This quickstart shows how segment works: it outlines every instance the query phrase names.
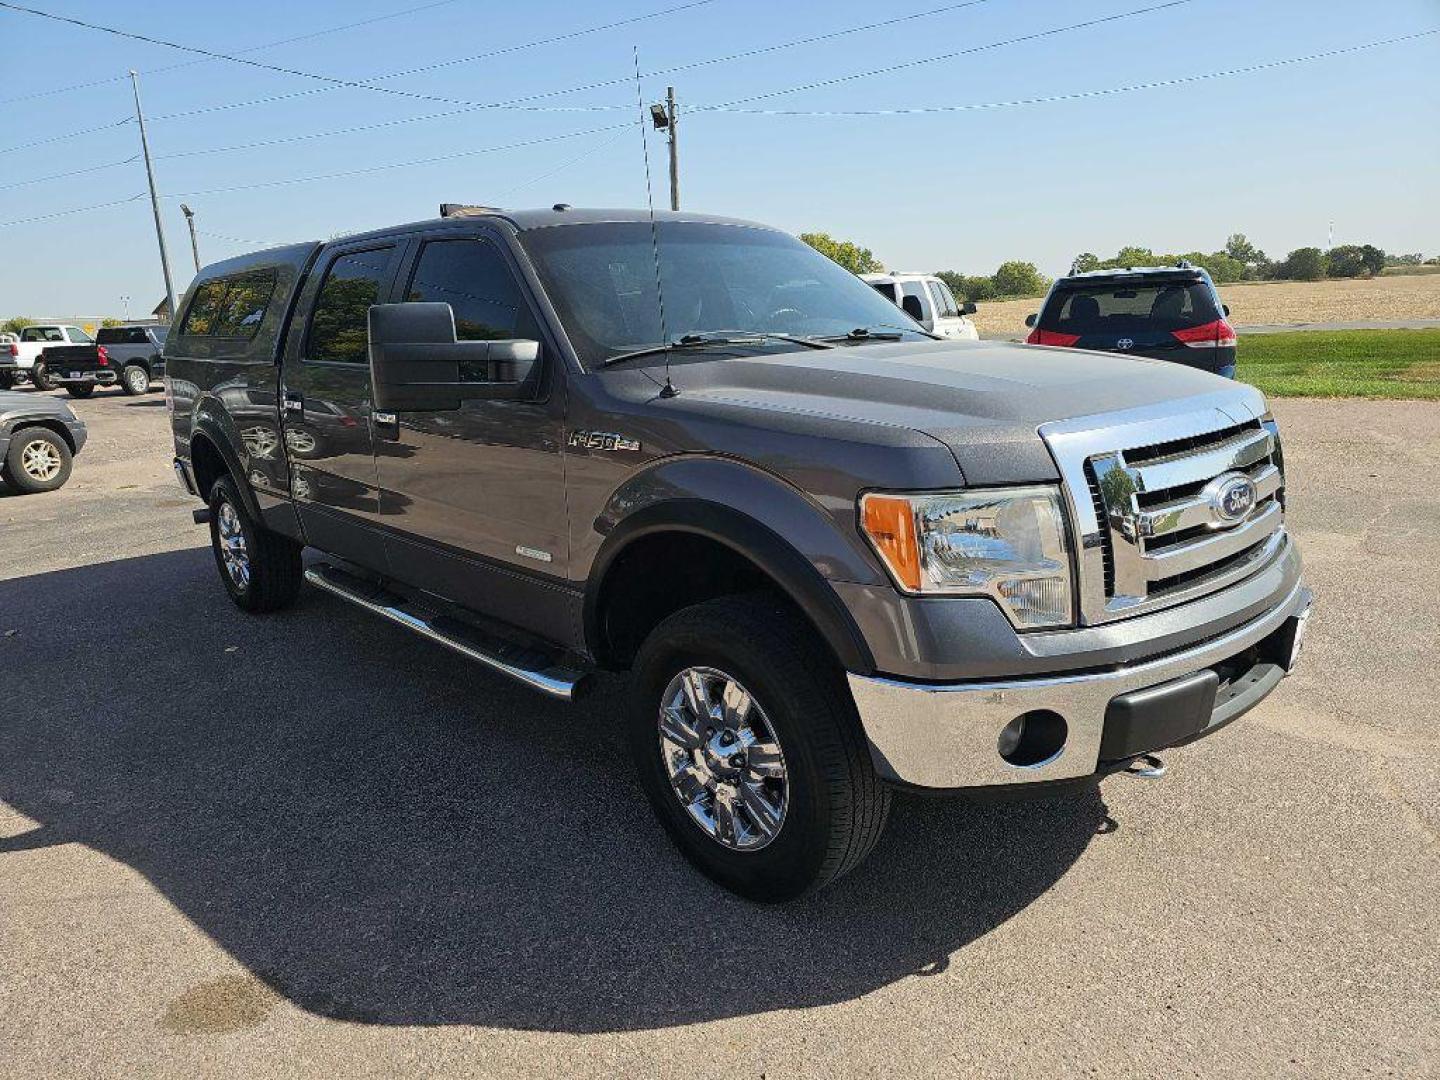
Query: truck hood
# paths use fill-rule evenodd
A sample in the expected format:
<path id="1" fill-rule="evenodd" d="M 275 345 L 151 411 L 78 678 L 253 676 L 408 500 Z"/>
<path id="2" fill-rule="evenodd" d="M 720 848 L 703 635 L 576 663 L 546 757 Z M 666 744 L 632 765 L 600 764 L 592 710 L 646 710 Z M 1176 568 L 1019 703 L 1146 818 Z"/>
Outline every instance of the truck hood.
<path id="1" fill-rule="evenodd" d="M 709 356 L 677 355 L 672 362 L 673 381 L 681 391 L 676 403 L 703 412 L 709 406 L 775 411 L 814 419 L 817 435 L 822 435 L 827 421 L 899 427 L 921 432 L 949 447 L 968 485 L 1056 480 L 1057 470 L 1037 430 L 1042 424 L 1200 396 L 1236 386 L 1231 380 L 1173 363 L 1087 351 L 996 342 L 928 342 L 890 343 L 717 360 Z"/>

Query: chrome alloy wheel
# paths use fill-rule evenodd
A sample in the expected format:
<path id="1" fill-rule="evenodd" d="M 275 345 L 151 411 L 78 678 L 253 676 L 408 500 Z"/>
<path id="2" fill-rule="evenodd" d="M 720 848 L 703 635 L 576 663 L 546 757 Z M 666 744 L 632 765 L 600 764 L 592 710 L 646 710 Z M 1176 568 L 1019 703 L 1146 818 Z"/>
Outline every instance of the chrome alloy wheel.
<path id="1" fill-rule="evenodd" d="M 731 850 L 754 851 L 766 846 L 778 835 L 787 811 L 789 792 L 785 762 L 777 737 L 759 705 L 736 679 L 712 667 L 686 667 L 671 680 L 662 694 L 658 720 L 659 751 L 673 790 L 691 818 L 710 837 Z"/>
<path id="2" fill-rule="evenodd" d="M 137 366 L 131 366 L 125 373 L 127 388 L 134 394 L 142 394 L 148 392 L 150 383 L 150 377 L 144 369 Z"/>
<path id="3" fill-rule="evenodd" d="M 221 556 L 226 570 L 235 586 L 241 589 L 247 588 L 250 580 L 250 564 L 246 542 L 240 520 L 233 506 L 228 502 L 221 502 L 217 517 L 218 535 Z"/>
<path id="4" fill-rule="evenodd" d="M 28 476 L 38 482 L 44 483 L 53 480 L 63 468 L 60 455 L 53 444 L 45 440 L 37 439 L 24 446 L 21 452 L 21 467 Z"/>

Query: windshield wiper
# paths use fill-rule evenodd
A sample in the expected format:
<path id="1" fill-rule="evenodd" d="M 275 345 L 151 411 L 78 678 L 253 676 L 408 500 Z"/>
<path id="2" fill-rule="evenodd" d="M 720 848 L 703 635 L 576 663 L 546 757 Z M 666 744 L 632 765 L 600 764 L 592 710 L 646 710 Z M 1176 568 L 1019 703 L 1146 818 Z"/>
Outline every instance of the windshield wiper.
<path id="1" fill-rule="evenodd" d="M 806 347 L 822 349 L 836 347 L 821 340 L 767 332 L 733 331 L 721 331 L 698 334 L 686 334 L 670 342 L 621 353 L 603 360 L 600 366 L 607 367 L 629 360 L 676 351 L 717 346 L 762 345 L 772 340 L 801 345 Z"/>
<path id="2" fill-rule="evenodd" d="M 876 328 L 860 327 L 853 329 L 842 335 L 831 335 L 818 339 L 826 342 L 849 343 L 877 342 L 882 341 L 898 341 L 903 339 L 903 328 L 875 327 Z"/>

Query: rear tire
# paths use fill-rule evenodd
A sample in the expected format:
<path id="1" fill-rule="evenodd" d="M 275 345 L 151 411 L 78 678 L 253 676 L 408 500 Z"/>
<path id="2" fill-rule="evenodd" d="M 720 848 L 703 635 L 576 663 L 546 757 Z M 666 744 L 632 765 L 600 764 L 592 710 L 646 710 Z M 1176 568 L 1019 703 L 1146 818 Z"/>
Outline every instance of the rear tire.
<path id="1" fill-rule="evenodd" d="M 859 865 L 878 841 L 888 816 L 890 793 L 873 771 L 868 747 L 841 668 L 809 623 L 780 600 L 763 593 L 719 598 L 681 610 L 663 621 L 642 644 L 634 666 L 633 699 L 628 726 L 630 748 L 643 786 L 661 822 L 686 858 L 713 880 L 741 896 L 764 903 L 789 900 L 824 887 Z M 677 680 L 697 671 L 728 696 L 749 695 L 748 709 L 720 710 L 701 722 L 691 696 L 675 697 Z M 763 769 L 762 755 L 772 763 L 779 758 L 778 780 L 772 764 L 766 773 L 770 808 L 776 812 L 767 828 L 753 812 L 746 769 Z M 662 710 L 677 700 L 692 729 L 679 742 L 660 736 Z M 739 773 L 725 780 L 722 769 L 739 764 Z M 739 713 L 756 717 L 746 725 L 732 722 Z M 704 728 L 714 725 L 714 742 L 704 740 Z M 751 747 L 754 755 L 724 756 Z M 720 808 L 718 798 L 740 810 Z"/>
<path id="2" fill-rule="evenodd" d="M 36 361 L 30 372 L 30 381 L 35 388 L 40 391 L 49 391 L 54 389 L 54 384 L 49 380 L 47 370 L 43 363 Z"/>
<path id="3" fill-rule="evenodd" d="M 79 384 L 77 385 L 69 385 L 65 387 L 67 394 L 73 398 L 78 398 L 82 399 L 91 397 L 95 389 L 95 384 Z"/>
<path id="4" fill-rule="evenodd" d="M 142 365 L 136 364 L 126 365 L 121 374 L 121 382 L 124 392 L 130 396 L 138 396 L 148 393 L 150 388 L 150 374 Z"/>
<path id="5" fill-rule="evenodd" d="M 227 476 L 218 479 L 212 487 L 209 500 L 212 548 L 222 582 L 234 603 L 243 610 L 254 613 L 274 611 L 293 605 L 303 581 L 302 546 L 287 537 L 263 528 L 250 517 L 232 479 Z"/>
<path id="6" fill-rule="evenodd" d="M 24 428 L 14 433 L 3 464 L 4 479 L 22 493 L 38 493 L 56 490 L 64 485 L 71 475 L 73 458 L 69 448 L 62 437 L 46 428 Z"/>

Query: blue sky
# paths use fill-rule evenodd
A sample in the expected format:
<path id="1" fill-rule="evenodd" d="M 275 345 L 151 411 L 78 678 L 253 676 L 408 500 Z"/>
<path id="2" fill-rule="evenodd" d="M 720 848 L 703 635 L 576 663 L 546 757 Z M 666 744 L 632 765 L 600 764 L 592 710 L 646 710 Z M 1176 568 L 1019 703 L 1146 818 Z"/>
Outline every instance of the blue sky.
<path id="1" fill-rule="evenodd" d="M 892 267 L 990 272 L 1005 258 L 1028 258 L 1053 275 L 1079 250 L 1108 254 L 1128 242 L 1169 250 L 1212 249 L 1239 230 L 1272 255 L 1324 241 L 1333 218 L 1336 242 L 1372 242 L 1392 251 L 1440 252 L 1440 36 L 1236 77 L 1058 103 L 913 115 L 831 117 L 682 111 L 682 205 L 861 241 Z M 133 123 L 17 151 L 9 147 L 125 119 L 133 110 L 124 78 L 62 93 L 43 92 L 139 69 L 178 292 L 192 275 L 180 200 L 196 209 L 203 262 L 269 243 L 326 236 L 435 215 L 440 201 L 643 206 L 645 194 L 638 128 L 597 131 L 635 119 L 632 46 L 647 72 L 945 7 L 946 0 L 808 3 L 714 0 L 671 14 L 382 83 L 414 94 L 487 104 L 614 80 L 617 84 L 534 99 L 547 111 L 489 108 L 357 133 L 223 152 L 204 151 L 449 112 L 460 106 L 324 84 L 218 60 L 158 71 L 196 58 L 168 49 L 0 10 L 0 223 L 132 196 L 146 189 L 139 161 L 36 184 L 15 183 L 127 159 L 139 151 Z M 1306 0 L 1192 0 L 1179 6 L 1045 38 L 756 101 L 747 107 L 788 110 L 902 109 L 1009 101 L 1172 79 L 1320 52 L 1440 27 L 1437 0 L 1399 0 L 1362 6 Z M 675 83 L 684 111 L 912 61 L 1152 5 L 1160 0 L 991 0 L 869 31 L 642 80 L 647 102 Z M 680 5 L 686 0 L 607 0 L 599 3 L 454 1 L 244 56 L 342 79 L 362 79 L 488 52 Z M 142 311 L 163 294 L 148 200 L 0 229 L 0 313 L 119 313 L 123 293 Z M 47 10 L 226 53 L 419 7 L 427 0 L 213 4 L 33 0 Z M 459 154 L 443 160 L 300 184 L 217 190 Z M 657 206 L 665 203 L 664 145 L 651 138 Z M 319 90 L 270 104 L 217 108 L 258 98 Z M 553 138 L 488 154 L 471 151 Z"/>

